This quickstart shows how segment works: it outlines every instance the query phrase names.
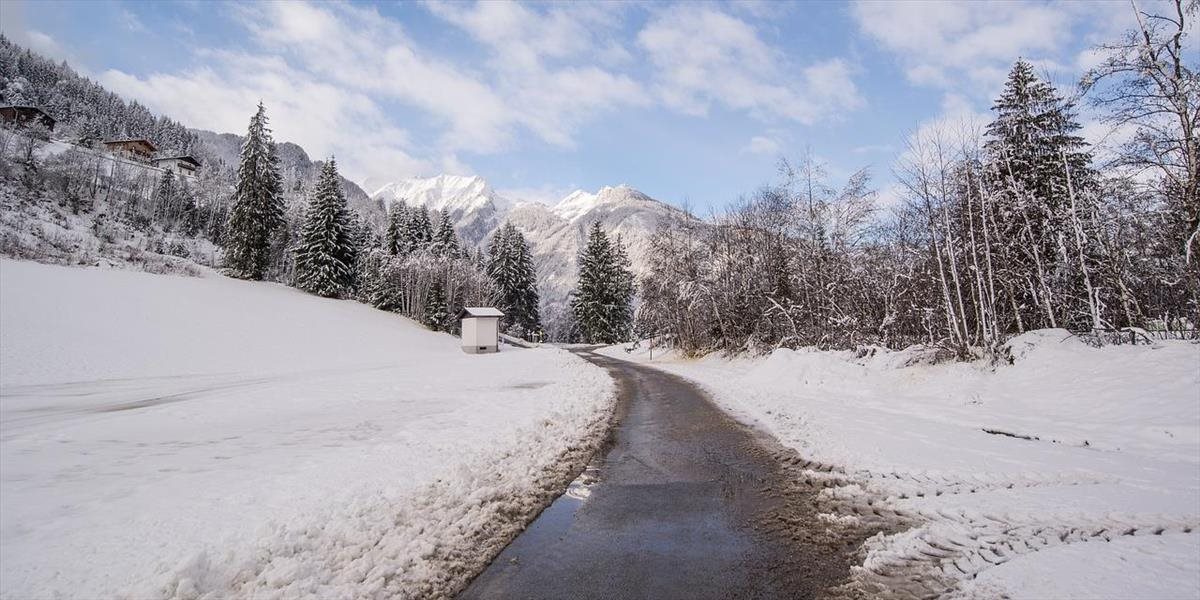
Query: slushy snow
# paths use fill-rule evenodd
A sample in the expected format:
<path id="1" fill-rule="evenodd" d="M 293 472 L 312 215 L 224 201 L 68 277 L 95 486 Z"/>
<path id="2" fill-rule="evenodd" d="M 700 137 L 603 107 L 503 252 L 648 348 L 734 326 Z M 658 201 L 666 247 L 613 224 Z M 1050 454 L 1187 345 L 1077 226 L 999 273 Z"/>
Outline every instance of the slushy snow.
<path id="1" fill-rule="evenodd" d="M 869 538 L 857 577 L 921 594 L 948 594 L 971 598 L 1200 598 L 1200 344 L 1173 341 L 1093 348 L 1062 330 L 1042 330 L 1021 335 L 1010 342 L 1015 364 L 932 364 L 920 349 L 895 352 L 874 348 L 862 353 L 780 349 L 765 358 L 684 360 L 657 351 L 651 362 L 645 347 L 628 354 L 620 345 L 602 351 L 612 357 L 647 362 L 700 383 L 729 412 L 771 434 L 815 464 L 807 476 L 842 480 L 822 493 L 852 501 L 873 497 L 872 512 L 900 516 L 908 525 L 905 531 Z M 857 518 L 853 515 L 828 515 L 832 519 Z"/>
<path id="2" fill-rule="evenodd" d="M 580 469 L 606 428 L 615 393 L 605 372 L 561 350 L 504 348 L 498 355 L 465 355 L 455 339 L 358 303 L 317 298 L 280 285 L 233 280 L 213 274 L 198 278 L 52 266 L 3 259 L 0 272 L 0 597 L 16 599 L 60 597 L 197 597 L 316 598 L 427 597 L 453 593 Z"/>

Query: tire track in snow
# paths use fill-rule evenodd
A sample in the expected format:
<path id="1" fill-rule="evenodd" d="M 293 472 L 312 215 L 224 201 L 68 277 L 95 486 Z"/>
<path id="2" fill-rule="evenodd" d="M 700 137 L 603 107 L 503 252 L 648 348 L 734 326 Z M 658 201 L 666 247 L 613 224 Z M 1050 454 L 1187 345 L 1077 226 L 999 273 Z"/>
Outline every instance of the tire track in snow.
<path id="1" fill-rule="evenodd" d="M 1062 474 L 1008 476 L 985 474 L 957 477 L 929 473 L 875 472 L 867 470 L 850 471 L 838 465 L 805 459 L 797 454 L 780 459 L 795 468 L 797 488 L 820 490 L 823 506 L 833 521 L 844 521 L 874 533 L 860 548 L 862 564 L 853 568 L 852 582 L 830 593 L 831 598 L 939 598 L 960 594 L 962 584 L 985 571 L 1031 553 L 1068 544 L 1110 542 L 1137 536 L 1200 535 L 1200 520 L 1172 518 L 1159 515 L 1107 515 L 1103 517 L 1082 517 L 1077 513 L 1057 513 L 1034 518 L 1022 514 L 985 512 L 962 509 L 917 509 L 897 507 L 900 501 L 957 494 L 973 494 L 1027 488 L 1114 483 L 1114 478 L 1080 477 Z"/>

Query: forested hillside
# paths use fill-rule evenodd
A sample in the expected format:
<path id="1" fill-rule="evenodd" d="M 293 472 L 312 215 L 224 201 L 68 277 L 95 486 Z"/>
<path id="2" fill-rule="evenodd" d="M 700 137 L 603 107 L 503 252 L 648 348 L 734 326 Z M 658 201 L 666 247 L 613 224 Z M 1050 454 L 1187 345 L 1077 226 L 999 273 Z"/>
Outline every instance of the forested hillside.
<path id="1" fill-rule="evenodd" d="M 20 47 L 0 34 L 0 104 L 39 107 L 57 120 L 56 133 L 88 144 L 102 140 L 138 138 L 150 139 L 161 151 L 171 154 L 188 154 L 195 151 L 197 136 L 183 125 L 164 115 L 157 116 L 137 102 L 128 102 L 91 80 L 81 76 L 65 62 L 58 63 Z"/>

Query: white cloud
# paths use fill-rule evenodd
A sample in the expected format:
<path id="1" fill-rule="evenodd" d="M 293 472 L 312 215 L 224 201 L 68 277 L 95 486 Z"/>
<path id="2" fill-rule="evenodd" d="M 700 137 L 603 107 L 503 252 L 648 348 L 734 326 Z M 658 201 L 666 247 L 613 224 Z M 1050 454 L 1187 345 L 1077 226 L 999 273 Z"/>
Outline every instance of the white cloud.
<path id="1" fill-rule="evenodd" d="M 442 171 L 470 173 L 469 156 L 509 151 L 528 137 L 559 147 L 572 148 L 581 129 L 605 114 L 628 108 L 663 108 L 702 116 L 714 105 L 763 119 L 812 124 L 864 105 L 848 63 L 836 58 L 797 64 L 782 51 L 765 43 L 754 27 L 712 5 L 686 5 L 653 13 L 634 41 L 630 13 L 645 10 L 621 4 L 426 3 L 429 13 L 463 31 L 472 52 L 482 49 L 483 60 L 442 56 L 414 40 L 402 23 L 368 6 L 297 1 L 228 5 L 223 12 L 248 32 L 238 51 L 194 49 L 204 67 L 142 75 L 109 69 L 98 77 L 113 90 L 196 127 L 241 133 L 259 98 L 265 101 L 278 139 L 297 141 L 317 158 L 334 152 L 350 178 L 393 179 Z M 398 109 L 422 116 L 420 141 L 396 123 Z"/>
<path id="2" fill-rule="evenodd" d="M 498 194 L 507 199 L 517 202 L 534 202 L 546 205 L 554 205 L 578 188 L 575 186 L 558 186 L 547 184 L 536 187 L 522 187 L 497 190 Z"/>
<path id="3" fill-rule="evenodd" d="M 859 154 L 891 153 L 895 152 L 895 146 L 888 144 L 870 144 L 856 147 L 852 149 L 852 153 Z"/>
<path id="4" fill-rule="evenodd" d="M 948 88 L 961 86 L 964 79 L 988 95 L 997 89 L 1012 63 L 1020 56 L 1037 61 L 1056 56 L 1062 51 L 1071 25 L 1084 14 L 1067 3 L 1057 4 L 1011 1 L 946 2 L 927 0 L 894 0 L 890 1 L 860 1 L 853 6 L 852 13 L 860 29 L 898 57 L 912 83 Z"/>
<path id="5" fill-rule="evenodd" d="M 407 134 L 391 124 L 386 114 L 369 98 L 328 83 L 291 68 L 283 60 L 231 53 L 214 53 L 209 67 L 177 74 L 157 74 L 139 78 L 113 69 L 99 75 L 101 83 L 121 95 L 139 100 L 155 111 L 168 114 L 192 126 L 223 132 L 243 133 L 259 99 L 266 104 L 276 139 L 297 142 L 317 160 L 332 154 L 337 155 L 345 175 L 355 180 L 377 173 L 410 174 L 430 171 L 433 165 L 410 155 L 405 149 L 408 145 Z"/>
<path id="6" fill-rule="evenodd" d="M 890 182 L 877 190 L 875 198 L 875 204 L 877 208 L 885 211 L 889 211 L 901 207 L 904 201 L 904 196 L 905 192 L 902 186 L 894 182 Z"/>
<path id="7" fill-rule="evenodd" d="M 73 57 L 66 48 L 51 36 L 41 31 L 27 27 L 24 16 L 27 3 L 21 0 L 0 0 L 0 32 L 17 44 L 39 53 L 55 59 L 75 61 Z"/>
<path id="8" fill-rule="evenodd" d="M 761 136 L 755 136 L 740 150 L 743 153 L 762 155 L 779 155 L 781 148 L 781 144 L 777 141 L 769 137 Z"/>
<path id="9" fill-rule="evenodd" d="M 142 33 L 147 31 L 145 26 L 137 15 L 129 10 L 124 8 L 122 8 L 118 14 L 119 20 L 126 29 L 132 32 Z"/>
<path id="10" fill-rule="evenodd" d="M 850 65 L 839 59 L 826 60 L 798 68 L 791 65 L 786 55 L 765 43 L 749 23 L 707 5 L 682 5 L 656 14 L 638 35 L 638 44 L 647 54 L 656 71 L 656 93 L 667 106 L 691 115 L 705 115 L 713 104 L 749 113 L 761 119 L 781 118 L 808 124 L 861 107 L 865 104 L 852 79 Z"/>
<path id="11" fill-rule="evenodd" d="M 559 146 L 572 146 L 574 130 L 596 115 L 624 106 L 645 106 L 649 99 L 642 86 L 627 75 L 611 71 L 595 63 L 614 65 L 626 63 L 631 57 L 621 46 L 605 39 L 602 33 L 622 23 L 611 5 L 566 4 L 537 10 L 516 3 L 480 2 L 472 5 L 431 1 L 428 5 L 433 14 L 465 31 L 490 50 L 487 66 L 496 77 L 496 88 L 509 100 L 514 110 L 513 119 L 546 141 Z"/>

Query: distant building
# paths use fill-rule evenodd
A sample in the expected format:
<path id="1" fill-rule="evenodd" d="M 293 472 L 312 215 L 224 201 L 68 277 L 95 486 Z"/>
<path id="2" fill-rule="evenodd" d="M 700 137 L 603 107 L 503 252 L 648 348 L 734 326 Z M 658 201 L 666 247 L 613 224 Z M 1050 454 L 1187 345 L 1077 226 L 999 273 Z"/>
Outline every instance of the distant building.
<path id="1" fill-rule="evenodd" d="M 462 348 L 465 353 L 491 353 L 498 352 L 499 332 L 499 319 L 504 316 L 503 312 L 495 308 L 489 307 L 466 307 L 460 312 L 459 317 L 461 321 Z"/>
<path id="2" fill-rule="evenodd" d="M 201 165 L 197 160 L 190 156 L 179 156 L 158 158 L 153 160 L 154 166 L 170 171 L 185 177 L 195 177 L 198 169 Z"/>
<path id="3" fill-rule="evenodd" d="M 124 154 L 139 160 L 149 161 L 157 149 L 150 141 L 143 139 L 128 139 L 126 140 L 119 140 L 105 141 L 104 146 L 111 152 L 118 154 Z"/>
<path id="4" fill-rule="evenodd" d="M 53 131 L 56 120 L 43 111 L 39 108 L 31 106 L 10 106 L 0 106 L 0 121 L 18 127 L 23 127 L 31 123 L 42 123 L 49 131 Z"/>

